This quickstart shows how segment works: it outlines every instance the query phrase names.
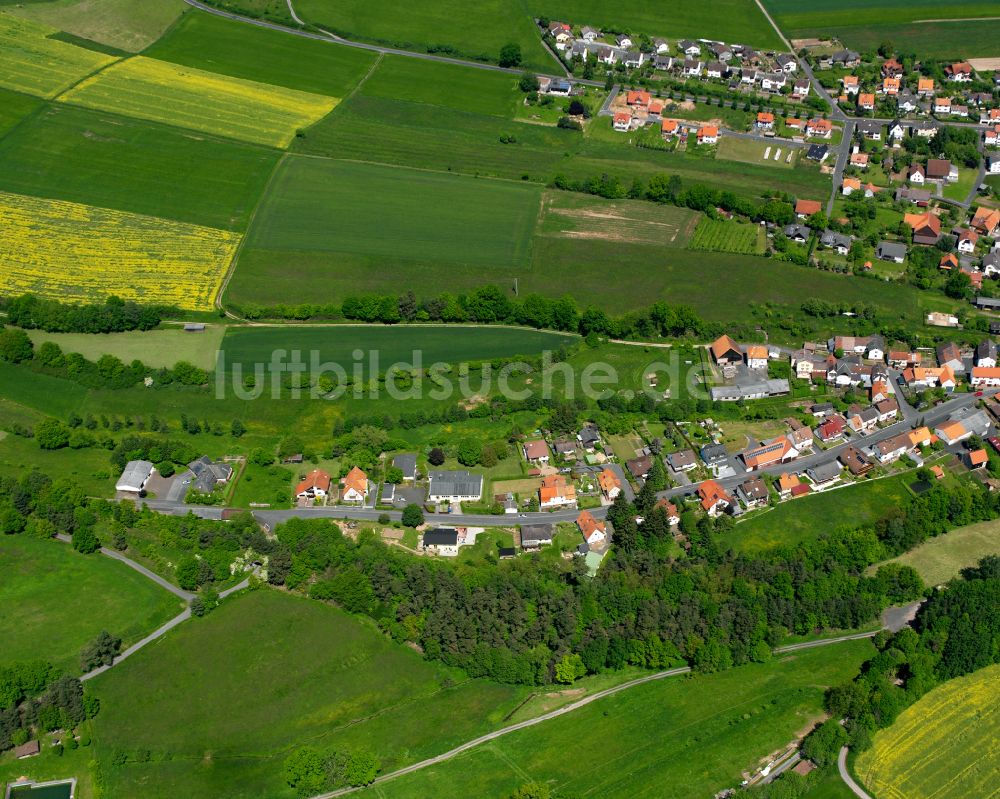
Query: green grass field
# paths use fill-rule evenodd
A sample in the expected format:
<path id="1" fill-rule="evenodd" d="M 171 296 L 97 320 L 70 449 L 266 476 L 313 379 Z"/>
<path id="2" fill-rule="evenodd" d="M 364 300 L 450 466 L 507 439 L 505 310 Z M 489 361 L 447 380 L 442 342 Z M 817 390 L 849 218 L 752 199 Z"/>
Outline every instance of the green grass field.
<path id="1" fill-rule="evenodd" d="M 126 645 L 139 639 L 179 612 L 182 606 L 173 596 L 130 568 L 101 555 L 80 556 L 69 544 L 20 535 L 0 537 L 0 560 L 4 565 L 4 578 L 0 586 L 0 636 L 4 642 L 1 659 L 8 662 L 38 658 L 49 660 L 73 673 L 79 673 L 78 659 L 81 648 L 104 629 L 124 639 Z"/>
<path id="2" fill-rule="evenodd" d="M 927 57 L 948 58 L 990 57 L 998 54 L 996 43 L 1000 34 L 1000 21 L 962 21 L 981 17 L 996 18 L 998 14 L 996 3 L 961 0 L 879 0 L 819 0 L 806 3 L 801 0 L 764 0 L 765 5 L 788 38 L 837 37 L 847 46 L 863 52 L 876 49 L 883 41 L 890 41 L 903 50 Z"/>
<path id="3" fill-rule="evenodd" d="M 170 367 L 181 360 L 186 360 L 208 371 L 215 367 L 216 355 L 226 330 L 225 326 L 215 325 L 207 327 L 203 333 L 187 333 L 178 328 L 105 334 L 50 333 L 34 330 L 28 332 L 37 347 L 42 341 L 54 341 L 65 353 L 78 352 L 94 362 L 104 354 L 112 354 L 128 364 L 137 359 L 151 367 Z"/>
<path id="4" fill-rule="evenodd" d="M 850 678 L 873 649 L 868 642 L 838 645 L 832 655 L 813 651 L 759 665 L 746 666 L 715 675 L 668 679 L 641 686 L 599 701 L 563 717 L 505 736 L 451 760 L 384 784 L 377 791 L 386 799 L 416 799 L 433 795 L 445 799 L 473 796 L 502 797 L 527 782 L 544 782 L 567 795 L 672 799 L 710 796 L 723 788 L 739 786 L 741 770 L 756 768 L 760 759 L 787 743 L 797 733 L 821 716 L 823 688 Z"/>
<path id="5" fill-rule="evenodd" d="M 738 523 L 730 534 L 720 541 L 720 547 L 731 547 L 737 551 L 752 552 L 780 545 L 790 545 L 814 539 L 824 532 L 832 532 L 842 526 L 858 526 L 874 520 L 891 508 L 899 506 L 909 494 L 907 483 L 913 480 L 902 475 L 862 483 L 842 488 L 817 493 L 781 504 L 773 509 Z M 850 508 L 850 514 L 843 513 L 846 507 Z"/>
<path id="6" fill-rule="evenodd" d="M 36 111 L 42 104 L 40 100 L 34 97 L 17 93 L 4 89 L 0 89 L 0 140 L 26 118 Z"/>
<path id="7" fill-rule="evenodd" d="M 1000 761 L 996 756 L 997 743 L 1000 738 L 1000 706 L 997 702 L 997 686 L 1000 679 L 1000 665 L 993 665 L 938 686 L 902 712 L 891 726 L 876 733 L 872 747 L 858 755 L 855 769 L 865 785 L 879 797 L 890 799 L 960 799 L 994 796 L 1000 781 Z"/>
<path id="8" fill-rule="evenodd" d="M 781 169 L 791 169 L 798 163 L 799 148 L 788 148 L 779 141 L 765 143 L 757 140 L 739 139 L 729 136 L 723 136 L 719 141 L 717 157 L 721 159 L 769 166 Z"/>
<path id="9" fill-rule="evenodd" d="M 366 51 L 294 36 L 217 17 L 191 9 L 178 24 L 144 53 L 151 57 L 238 78 L 336 97 L 344 97 L 364 76 L 375 62 L 376 55 Z"/>
<path id="10" fill-rule="evenodd" d="M 959 575 L 963 568 L 973 566 L 983 557 L 993 554 L 1000 554 L 1000 522 L 990 521 L 964 527 L 930 539 L 914 549 L 896 558 L 892 561 L 913 567 L 921 576 L 926 585 L 940 585 Z"/>
<path id="11" fill-rule="evenodd" d="M 186 624 L 91 683 L 103 705 L 96 720 L 95 745 L 107 778 L 107 796 L 179 797 L 229 799 L 294 796 L 282 779 L 282 761 L 297 746 L 368 748 L 377 753 L 387 769 L 436 753 L 498 725 L 528 692 L 527 688 L 467 680 L 461 675 L 425 661 L 418 654 L 385 638 L 373 625 L 317 602 L 265 589 L 232 599 L 208 617 Z M 132 752 L 145 747 L 154 753 L 150 762 L 112 766 L 111 757 L 116 748 Z"/>
<path id="12" fill-rule="evenodd" d="M 276 150 L 192 134 L 175 128 L 109 113 L 56 104 L 41 111 L 0 141 L 0 189 L 23 194 L 66 200 L 231 230 L 244 230 L 279 156 Z"/>
<path id="13" fill-rule="evenodd" d="M 157 40 L 175 21 L 188 6 L 181 0 L 98 0 L 51 0 L 47 2 L 18 3 L 10 9 L 18 16 L 106 45 L 133 52 L 139 52 Z"/>
<path id="14" fill-rule="evenodd" d="M 274 350 L 300 350 L 304 361 L 308 362 L 310 352 L 317 351 L 320 363 L 339 363 L 351 375 L 355 363 L 361 364 L 366 375 L 371 371 L 370 353 L 377 352 L 380 373 L 395 362 L 412 363 L 414 350 L 422 352 L 423 369 L 436 362 L 455 363 L 537 353 L 564 345 L 576 338 L 553 333 L 521 328 L 504 328 L 470 327 L 459 330 L 448 326 L 361 326 L 258 328 L 231 328 L 222 342 L 228 368 L 233 364 L 270 363 Z M 352 354 L 359 349 L 363 354 L 362 360 L 356 361 Z"/>

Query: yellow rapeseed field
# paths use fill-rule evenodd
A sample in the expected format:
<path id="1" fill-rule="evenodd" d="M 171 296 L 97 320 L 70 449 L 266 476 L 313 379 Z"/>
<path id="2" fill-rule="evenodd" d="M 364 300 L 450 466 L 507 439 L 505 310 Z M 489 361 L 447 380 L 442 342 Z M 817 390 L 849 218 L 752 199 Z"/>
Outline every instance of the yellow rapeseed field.
<path id="1" fill-rule="evenodd" d="M 874 795 L 882 799 L 993 799 L 1000 796 L 1000 665 L 995 665 L 937 687 L 903 712 L 892 726 L 876 733 L 873 747 L 860 755 L 856 765 L 858 774 Z"/>
<path id="2" fill-rule="evenodd" d="M 102 67 L 115 61 L 115 57 L 93 51 L 47 37 L 56 31 L 0 11 L 0 87 L 6 88 L 46 98 L 52 98 L 77 81 Z"/>
<path id="3" fill-rule="evenodd" d="M 233 258 L 240 239 L 239 234 L 164 219 L 67 202 L 0 192 L 0 292 L 16 294 L 30 292 L 60 300 L 91 301 L 112 295 L 150 303 L 165 303 L 192 310 L 211 310 L 223 278 Z"/>
<path id="4" fill-rule="evenodd" d="M 337 99 L 276 86 L 224 76 L 197 69 L 143 57 L 134 57 L 119 63 L 82 82 L 58 99 L 63 101 L 246 141 L 284 147 L 293 139 L 297 130 L 311 125 L 329 113 L 339 103 Z"/>

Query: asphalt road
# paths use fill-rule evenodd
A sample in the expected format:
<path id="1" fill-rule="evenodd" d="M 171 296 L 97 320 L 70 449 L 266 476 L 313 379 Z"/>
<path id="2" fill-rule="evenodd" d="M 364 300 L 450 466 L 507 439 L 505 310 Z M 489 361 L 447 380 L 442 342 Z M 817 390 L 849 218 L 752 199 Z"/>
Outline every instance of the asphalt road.
<path id="1" fill-rule="evenodd" d="M 848 747 L 841 747 L 838 757 L 838 768 L 840 776 L 850 790 L 860 799 L 873 799 L 862 787 L 855 782 L 848 769 L 846 763 Z"/>

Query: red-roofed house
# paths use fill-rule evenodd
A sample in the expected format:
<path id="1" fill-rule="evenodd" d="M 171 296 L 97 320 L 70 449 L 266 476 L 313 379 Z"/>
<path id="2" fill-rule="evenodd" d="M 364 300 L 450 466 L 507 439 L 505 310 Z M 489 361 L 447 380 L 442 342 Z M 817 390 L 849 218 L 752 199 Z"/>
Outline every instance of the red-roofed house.
<path id="1" fill-rule="evenodd" d="M 549 463 L 550 454 L 548 446 L 544 440 L 533 440 L 524 442 L 523 450 L 526 461 L 544 463 Z"/>
<path id="2" fill-rule="evenodd" d="M 570 506 L 575 508 L 577 500 L 575 486 L 569 483 L 563 475 L 556 474 L 543 477 L 539 491 L 540 509 Z"/>
<path id="3" fill-rule="evenodd" d="M 341 500 L 347 502 L 364 502 L 368 492 L 368 479 L 366 473 L 355 465 L 342 480 L 343 490 L 341 496 Z"/>
<path id="4" fill-rule="evenodd" d="M 734 504 L 733 498 L 724 490 L 720 484 L 713 480 L 706 480 L 698 486 L 697 493 L 702 507 L 708 515 L 713 517 L 730 510 Z"/>
<path id="5" fill-rule="evenodd" d="M 295 491 L 297 499 L 325 499 L 329 494 L 332 482 L 330 475 L 322 470 L 316 469 L 307 475 L 305 479 L 298 484 Z"/>
<path id="6" fill-rule="evenodd" d="M 718 142 L 719 130 L 717 126 L 702 126 L 697 133 L 697 140 L 698 144 L 714 144 Z"/>
<path id="7" fill-rule="evenodd" d="M 822 205 L 820 201 L 801 199 L 796 201 L 795 210 L 796 215 L 800 218 L 805 219 L 822 210 Z"/>
<path id="8" fill-rule="evenodd" d="M 628 91 L 626 101 L 628 106 L 648 107 L 651 101 L 651 96 L 649 92 L 645 91 Z"/>
<path id="9" fill-rule="evenodd" d="M 613 130 L 625 132 L 630 130 L 632 126 L 632 115 L 628 112 L 616 112 L 613 117 Z"/>
<path id="10" fill-rule="evenodd" d="M 585 510 L 578 515 L 576 523 L 582 534 L 587 544 L 591 546 L 598 545 L 606 540 L 606 527 L 604 521 L 598 521 L 589 511 Z"/>

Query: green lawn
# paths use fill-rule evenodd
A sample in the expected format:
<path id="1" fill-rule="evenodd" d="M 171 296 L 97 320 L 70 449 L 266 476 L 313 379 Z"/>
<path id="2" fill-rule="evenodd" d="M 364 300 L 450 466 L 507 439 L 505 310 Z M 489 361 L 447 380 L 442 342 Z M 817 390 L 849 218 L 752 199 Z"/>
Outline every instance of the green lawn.
<path id="1" fill-rule="evenodd" d="M 112 496 L 119 471 L 111 466 L 107 452 L 101 448 L 46 450 L 41 449 L 35 440 L 6 434 L 0 441 L 0 475 L 16 478 L 23 476 L 26 463 L 55 479 L 67 479 L 90 496 L 106 498 Z M 0 425 L 5 419 L 4 409 L 0 405 Z"/>
<path id="2" fill-rule="evenodd" d="M 182 605 L 176 598 L 127 566 L 99 554 L 85 556 L 74 551 L 70 545 L 52 540 L 44 540 L 22 535 L 0 537 L 0 559 L 4 564 L 4 578 L 0 585 L 0 637 L 4 642 L 2 660 L 9 662 L 39 658 L 48 660 L 73 673 L 79 673 L 79 651 L 104 629 L 124 639 L 126 645 L 134 642 L 180 612 Z"/>
<path id="3" fill-rule="evenodd" d="M 24 119 L 41 107 L 42 101 L 37 98 L 0 88 L 0 140 Z"/>
<path id="4" fill-rule="evenodd" d="M 97 751 L 107 779 L 107 796 L 179 797 L 226 799 L 294 796 L 282 778 L 282 761 L 295 747 L 307 744 L 324 749 L 368 747 L 379 755 L 386 770 L 434 754 L 498 725 L 528 692 L 527 688 L 467 680 L 462 674 L 425 661 L 416 652 L 391 642 L 367 622 L 315 601 L 265 589 L 232 599 L 206 618 L 186 624 L 91 683 L 103 706 L 95 722 Z M 150 762 L 112 766 L 112 753 L 119 748 L 131 753 L 144 747 L 153 753 Z"/>
<path id="5" fill-rule="evenodd" d="M 821 492 L 783 503 L 775 508 L 736 524 L 733 531 L 720 540 L 720 546 L 746 552 L 758 551 L 778 545 L 790 545 L 814 539 L 824 532 L 832 532 L 842 526 L 858 526 L 873 521 L 893 507 L 897 507 L 910 495 L 906 484 L 912 481 L 912 476 L 900 475 Z"/>
<path id="6" fill-rule="evenodd" d="M 943 188 L 943 194 L 947 198 L 964 202 L 976 184 L 976 179 L 978 174 L 977 170 L 962 167 L 959 171 L 958 180 L 954 183 L 950 183 L 946 182 Z"/>
<path id="7" fill-rule="evenodd" d="M 0 189 L 40 197 L 65 200 L 231 230 L 243 230 L 279 155 L 271 149 L 195 135 L 151 122 L 63 105 L 48 107 L 0 141 Z"/>
<path id="8" fill-rule="evenodd" d="M 220 325 L 209 325 L 203 333 L 187 333 L 178 328 L 105 334 L 50 333 L 36 330 L 28 332 L 36 346 L 45 341 L 56 342 L 65 353 L 76 352 L 95 362 L 103 354 L 112 354 L 128 364 L 137 359 L 151 367 L 171 367 L 182 359 L 209 371 L 215 367 L 217 353 L 226 329 Z"/>
<path id="9" fill-rule="evenodd" d="M 926 585 L 940 585 L 957 576 L 963 568 L 973 566 L 983 557 L 993 554 L 1000 554 L 1000 522 L 988 521 L 955 530 L 930 539 L 914 549 L 892 560 L 913 567 L 921 576 Z"/>
<path id="10" fill-rule="evenodd" d="M 792 169 L 797 162 L 800 150 L 796 147 L 791 148 L 779 141 L 765 142 L 723 136 L 719 143 L 718 150 L 718 158 L 722 159 L 770 166 L 782 169 Z M 781 151 L 778 160 L 774 160 L 778 150 Z M 789 162 L 788 158 L 790 153 L 792 157 Z"/>
<path id="11" fill-rule="evenodd" d="M 234 77 L 342 98 L 356 86 L 375 62 L 376 55 L 367 51 L 294 36 L 221 18 L 191 9 L 177 26 L 144 53 L 148 56 Z"/>
<path id="12" fill-rule="evenodd" d="M 723 788 L 739 786 L 741 770 L 755 768 L 762 757 L 782 746 L 822 714 L 823 688 L 849 679 L 873 650 L 868 641 L 838 645 L 832 652 L 810 651 L 765 664 L 746 666 L 710 676 L 672 678 L 640 686 L 592 704 L 563 717 L 505 736 L 451 760 L 379 786 L 372 795 L 393 799 L 434 796 L 446 799 L 474 796 L 501 797 L 527 782 L 544 782 L 567 795 L 672 799 L 710 796 Z M 592 739 L 600 743 L 586 746 L 586 755 L 571 755 Z"/>
<path id="13" fill-rule="evenodd" d="M 980 17 L 998 17 L 996 3 L 961 0 L 835 0 L 763 0 L 784 33 L 790 38 L 817 37 L 837 37 L 847 46 L 862 52 L 876 49 L 884 41 L 894 42 L 898 47 L 925 57 L 946 58 L 990 57 L 997 55 L 996 41 L 1000 33 L 1000 21 L 963 21 Z"/>
<path id="14" fill-rule="evenodd" d="M 6 399 L 50 415 L 59 416 L 67 416 L 72 412 L 77 410 L 87 393 L 86 389 L 75 382 L 45 375 L 38 374 L 6 362 L 0 361 L 0 394 Z"/>
<path id="15" fill-rule="evenodd" d="M 13 3 L 13 12 L 28 19 L 106 45 L 133 52 L 139 52 L 159 38 L 189 6 L 181 0 L 70 0 L 51 0 L 47 2 Z"/>

